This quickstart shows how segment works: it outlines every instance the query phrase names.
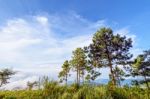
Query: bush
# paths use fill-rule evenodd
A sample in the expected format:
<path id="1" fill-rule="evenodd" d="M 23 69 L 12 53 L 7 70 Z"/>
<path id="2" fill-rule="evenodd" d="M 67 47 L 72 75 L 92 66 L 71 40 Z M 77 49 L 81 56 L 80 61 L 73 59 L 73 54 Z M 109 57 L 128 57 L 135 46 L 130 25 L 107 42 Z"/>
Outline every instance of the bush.
<path id="1" fill-rule="evenodd" d="M 67 86 L 63 86 L 58 84 L 58 82 L 52 81 L 51 81 L 44 84 L 44 88 L 39 90 L 28 90 L 10 91 L 0 91 L 0 99 L 150 99 L 148 95 L 149 95 L 150 91 L 148 89 L 144 89 L 137 87 L 126 87 L 126 86 L 121 88 L 117 87 L 114 88 L 116 89 L 110 90 L 111 87 L 102 85 L 101 86 L 91 85 L 85 84 L 87 85 L 80 85 L 74 84 Z"/>

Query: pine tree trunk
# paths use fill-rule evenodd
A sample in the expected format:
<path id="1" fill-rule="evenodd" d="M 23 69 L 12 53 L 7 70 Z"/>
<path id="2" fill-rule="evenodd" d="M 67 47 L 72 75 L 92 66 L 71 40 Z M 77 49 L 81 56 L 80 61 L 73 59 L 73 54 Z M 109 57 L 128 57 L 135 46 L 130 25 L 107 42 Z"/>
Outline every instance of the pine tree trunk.
<path id="1" fill-rule="evenodd" d="M 77 76 L 76 74 L 77 78 L 77 85 L 79 81 L 78 74 L 79 76 L 78 72 L 79 74 L 78 67 L 77 65 Z"/>
<path id="2" fill-rule="evenodd" d="M 66 84 L 67 86 L 67 81 L 68 77 L 67 79 L 67 73 L 66 76 Z"/>
<path id="3" fill-rule="evenodd" d="M 111 61 L 112 61 L 109 51 L 107 47 L 107 45 L 106 41 L 104 41 L 105 45 L 106 52 L 108 60 L 109 63 L 108 63 L 110 70 L 112 78 L 112 83 L 114 87 L 116 84 L 115 75 L 113 69 L 113 67 Z"/>
<path id="4" fill-rule="evenodd" d="M 84 85 L 84 74 L 82 74 L 82 79 Z"/>
<path id="5" fill-rule="evenodd" d="M 144 73 L 144 77 L 147 88 L 150 89 L 149 84 L 147 81 L 145 74 Z"/>
<path id="6" fill-rule="evenodd" d="M 0 86 L 1 87 L 3 85 L 1 81 Z"/>
<path id="7" fill-rule="evenodd" d="M 143 74 L 146 85 L 148 89 L 150 89 L 149 85 L 147 81 L 146 75 L 143 68 Z"/>
<path id="8" fill-rule="evenodd" d="M 116 83 L 116 82 L 113 69 L 112 65 L 109 59 L 109 65 L 112 78 L 112 83 L 115 87 Z"/>
<path id="9" fill-rule="evenodd" d="M 81 79 L 80 74 L 80 68 L 79 71 L 79 86 L 80 84 L 80 77 Z"/>

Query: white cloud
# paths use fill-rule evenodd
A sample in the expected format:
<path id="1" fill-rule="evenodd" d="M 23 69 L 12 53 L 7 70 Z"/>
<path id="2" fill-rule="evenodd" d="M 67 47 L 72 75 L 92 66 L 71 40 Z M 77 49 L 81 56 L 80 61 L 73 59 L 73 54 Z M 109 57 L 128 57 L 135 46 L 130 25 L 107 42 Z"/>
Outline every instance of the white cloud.
<path id="1" fill-rule="evenodd" d="M 0 64 L 4 66 L 1 67 L 4 68 L 6 64 L 6 66 L 11 67 L 15 70 L 20 71 L 15 75 L 11 81 L 11 83 L 5 86 L 7 89 L 11 89 L 13 87 L 18 87 L 22 85 L 25 86 L 26 82 L 29 80 L 34 80 L 40 76 L 45 75 L 47 75 L 54 79 L 56 79 L 61 66 L 63 61 L 70 58 L 73 50 L 78 47 L 82 47 L 89 44 L 91 42 L 92 32 L 93 34 L 96 30 L 98 28 L 105 25 L 105 21 L 101 20 L 96 22 L 92 22 L 74 13 L 70 13 L 72 14 L 64 15 L 59 16 L 61 15 L 35 16 L 31 16 L 24 18 L 15 18 L 7 21 L 5 25 L 1 26 L 0 27 Z M 16 83 L 20 83 L 19 85 Z M 11 66 L 7 66 L 10 65 L 11 63 Z"/>
<path id="2" fill-rule="evenodd" d="M 24 79 L 20 79 L 16 81 L 10 82 L 12 83 L 7 84 L 4 86 L 0 88 L 1 89 L 5 90 L 5 89 L 9 90 L 18 89 L 26 89 L 27 87 L 27 83 L 28 81 L 33 82 L 38 80 L 38 77 L 36 76 L 31 76 L 29 77 L 28 77 Z"/>
<path id="3" fill-rule="evenodd" d="M 38 20 L 37 21 L 41 24 L 45 26 L 48 25 L 48 18 L 43 16 L 39 16 L 35 18 Z"/>
<path id="4" fill-rule="evenodd" d="M 39 76 L 47 75 L 54 79 L 57 79 L 58 72 L 60 71 L 60 67 L 65 59 L 70 59 L 72 51 L 76 48 L 78 47 L 82 47 L 88 45 L 91 41 L 93 33 L 100 27 L 106 26 L 106 24 L 105 20 L 99 20 L 95 22 L 90 21 L 84 18 L 77 14 L 73 13 L 66 15 L 56 15 L 58 14 L 53 15 L 41 16 L 30 16 L 26 18 L 17 18 L 10 20 L 8 20 L 6 24 L 0 27 L 0 65 L 3 65 L 4 68 L 6 64 L 7 66 L 11 64 L 12 65 L 8 67 L 12 67 L 15 70 L 19 71 L 18 74 L 14 75 L 12 81 L 11 79 L 11 83 L 6 85 L 5 88 L 9 89 L 13 89 L 13 87 L 18 87 L 22 86 L 24 87 L 26 86 L 26 82 L 29 81 L 37 80 Z M 132 38 L 136 38 L 132 35 L 129 34 L 127 30 L 119 30 L 118 32 L 126 34 L 132 37 Z M 103 75 L 106 77 L 107 73 Z"/>

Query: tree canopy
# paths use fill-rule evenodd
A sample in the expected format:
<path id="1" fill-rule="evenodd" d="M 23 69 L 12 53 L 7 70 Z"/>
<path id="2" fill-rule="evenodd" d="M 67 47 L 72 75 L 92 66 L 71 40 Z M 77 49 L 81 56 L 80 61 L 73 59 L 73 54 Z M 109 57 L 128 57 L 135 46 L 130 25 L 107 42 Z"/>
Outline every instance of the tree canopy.
<path id="1" fill-rule="evenodd" d="M 122 36 L 119 34 L 114 34 L 112 30 L 113 29 L 107 28 L 102 28 L 96 32 L 93 37 L 92 42 L 86 49 L 88 53 L 89 59 L 90 57 L 90 62 L 91 66 L 99 68 L 104 67 L 109 67 L 110 69 L 111 77 L 113 85 L 116 85 L 116 81 L 115 77 L 114 68 L 116 65 L 124 65 L 124 67 L 127 63 L 127 62 L 132 56 L 129 52 L 129 50 L 132 46 L 132 42 L 131 38 L 126 38 L 126 36 Z"/>

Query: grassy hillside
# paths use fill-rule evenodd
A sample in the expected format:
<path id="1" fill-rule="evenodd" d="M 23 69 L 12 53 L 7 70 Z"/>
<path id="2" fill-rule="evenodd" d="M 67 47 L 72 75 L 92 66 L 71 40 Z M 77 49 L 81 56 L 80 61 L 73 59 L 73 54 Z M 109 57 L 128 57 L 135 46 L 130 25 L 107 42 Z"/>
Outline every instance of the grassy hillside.
<path id="1" fill-rule="evenodd" d="M 104 85 L 90 85 L 86 84 L 79 86 L 77 84 L 73 84 L 69 86 L 64 86 L 60 85 L 56 82 L 50 82 L 46 84 L 43 89 L 35 90 L 27 90 L 5 91 L 1 91 L 0 94 L 0 99 L 150 99 L 149 96 L 148 98 L 149 93 L 147 89 L 143 89 L 138 87 L 131 87 L 125 86 L 121 88 L 117 87 L 119 88 L 110 89 L 112 88 L 108 85 L 102 86 Z"/>

